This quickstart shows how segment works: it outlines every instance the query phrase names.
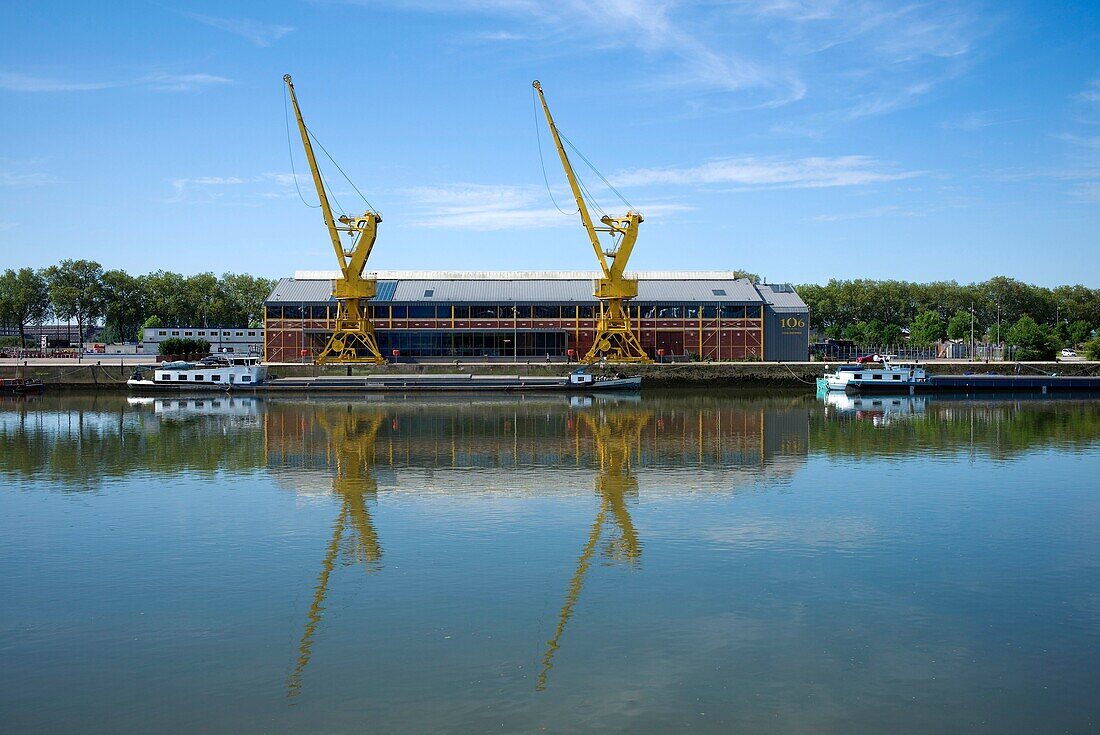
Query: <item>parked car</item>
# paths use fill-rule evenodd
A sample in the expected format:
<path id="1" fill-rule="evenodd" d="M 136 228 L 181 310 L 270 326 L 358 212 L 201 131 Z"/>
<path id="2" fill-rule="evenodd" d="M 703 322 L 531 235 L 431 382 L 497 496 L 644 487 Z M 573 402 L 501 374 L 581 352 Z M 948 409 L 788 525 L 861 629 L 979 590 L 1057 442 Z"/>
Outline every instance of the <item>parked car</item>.
<path id="1" fill-rule="evenodd" d="M 1077 357 L 1077 354 L 1075 350 L 1069 348 L 1061 349 L 1061 357 L 1065 358 L 1072 357 Z"/>

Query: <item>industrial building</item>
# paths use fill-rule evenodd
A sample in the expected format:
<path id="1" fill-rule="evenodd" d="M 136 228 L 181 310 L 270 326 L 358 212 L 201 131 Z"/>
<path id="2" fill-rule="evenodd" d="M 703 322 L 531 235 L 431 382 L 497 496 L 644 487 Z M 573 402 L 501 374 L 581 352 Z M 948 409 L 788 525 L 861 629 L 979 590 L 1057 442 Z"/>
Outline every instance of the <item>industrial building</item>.
<path id="1" fill-rule="evenodd" d="M 396 271 L 377 273 L 377 294 L 369 303 L 381 354 L 420 359 L 487 358 L 505 360 L 565 359 L 582 355 L 592 346 L 599 306 L 592 293 L 595 274 L 580 272 L 458 272 Z M 726 271 L 638 273 L 638 296 L 629 302 L 630 315 L 644 351 L 653 359 L 804 361 L 808 357 L 808 308 L 788 284 L 758 284 Z M 320 354 L 332 333 L 337 305 L 331 290 L 340 273 L 313 271 L 280 280 L 265 303 L 264 354 L 268 362 L 298 362 Z"/>
<path id="2" fill-rule="evenodd" d="M 264 337 L 262 329 L 239 327 L 234 328 L 214 327 L 152 327 L 143 329 L 142 340 L 142 354 L 159 355 L 160 342 L 169 339 L 195 339 L 204 340 L 210 343 L 212 353 L 231 353 L 258 354 L 263 349 Z"/>

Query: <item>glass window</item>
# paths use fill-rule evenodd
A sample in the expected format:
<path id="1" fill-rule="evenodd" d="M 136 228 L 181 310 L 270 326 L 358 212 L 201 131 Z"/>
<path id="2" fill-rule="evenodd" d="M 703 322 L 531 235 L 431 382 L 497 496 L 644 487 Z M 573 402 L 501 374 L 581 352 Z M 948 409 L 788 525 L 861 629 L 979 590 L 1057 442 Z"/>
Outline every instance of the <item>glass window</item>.
<path id="1" fill-rule="evenodd" d="M 872 379 L 875 380 L 880 380 L 882 379 L 882 375 L 877 373 L 872 375 Z"/>
<path id="2" fill-rule="evenodd" d="M 699 305 L 684 305 L 684 317 L 687 318 L 697 319 L 699 316 Z"/>
<path id="3" fill-rule="evenodd" d="M 496 319 L 498 314 L 497 307 L 493 305 L 474 305 L 470 307 L 471 314 L 471 318 L 478 319 Z"/>
<path id="4" fill-rule="evenodd" d="M 528 319 L 532 318 L 533 311 L 531 305 L 515 305 L 512 307 L 515 318 L 522 319 Z"/>
<path id="5" fill-rule="evenodd" d="M 177 379 L 179 381 L 186 381 L 187 379 L 187 375 L 185 374 L 178 374 Z"/>
<path id="6" fill-rule="evenodd" d="M 236 336 L 241 337 L 239 336 L 243 336 L 243 332 L 238 331 L 237 333 L 236 331 Z"/>
<path id="7" fill-rule="evenodd" d="M 892 376 L 893 381 L 894 380 L 901 380 L 902 375 L 896 374 Z"/>
<path id="8" fill-rule="evenodd" d="M 407 318 L 408 312 L 408 306 L 392 306 L 391 309 L 392 314 L 392 318 L 399 319 L 403 319 Z"/>
<path id="9" fill-rule="evenodd" d="M 682 318 L 682 308 L 678 306 L 662 306 L 658 308 L 658 313 L 657 318 L 661 319 L 672 318 Z"/>
<path id="10" fill-rule="evenodd" d="M 194 378 L 192 379 L 195 381 L 202 381 L 205 377 L 201 374 L 195 374 Z"/>
<path id="11" fill-rule="evenodd" d="M 192 336 L 193 333 L 190 331 L 185 331 L 184 334 L 184 336 Z"/>
<path id="12" fill-rule="evenodd" d="M 248 336 L 252 337 L 256 336 L 256 332 L 254 331 L 249 331 L 248 334 Z"/>
<path id="13" fill-rule="evenodd" d="M 165 331 L 159 331 L 159 336 L 166 336 L 167 332 Z"/>
<path id="14" fill-rule="evenodd" d="M 466 305 L 457 305 L 453 307 L 454 315 L 454 319 L 466 319 L 470 318 L 470 307 Z"/>
<path id="15" fill-rule="evenodd" d="M 283 318 L 290 319 L 301 319 L 303 315 L 303 311 L 301 305 L 295 305 L 293 306 L 284 306 L 283 311 Z"/>
<path id="16" fill-rule="evenodd" d="M 718 307 L 715 305 L 704 305 L 702 309 L 704 319 L 716 319 L 718 312 Z"/>
<path id="17" fill-rule="evenodd" d="M 595 317 L 595 306 L 591 305 L 580 305 L 577 307 L 578 311 L 578 317 L 582 319 L 590 319 Z"/>
<path id="18" fill-rule="evenodd" d="M 211 377 L 211 381 L 212 381 L 216 382 L 221 380 L 221 378 L 220 374 L 212 374 Z"/>
<path id="19" fill-rule="evenodd" d="M 436 309 L 434 305 L 416 305 L 408 307 L 408 317 L 412 319 L 434 319 Z"/>
<path id="20" fill-rule="evenodd" d="M 740 319 L 745 318 L 745 307 L 740 305 L 729 305 L 723 304 L 720 309 L 721 317 L 725 319 Z"/>
<path id="21" fill-rule="evenodd" d="M 712 294 L 715 296 L 726 296 L 727 294 L 725 289 L 712 289 Z"/>
<path id="22" fill-rule="evenodd" d="M 241 382 L 251 382 L 251 376 L 246 375 L 241 377 Z"/>
<path id="23" fill-rule="evenodd" d="M 434 295 L 434 289 L 426 289 L 424 292 L 423 297 L 428 298 L 433 297 Z"/>
<path id="24" fill-rule="evenodd" d="M 535 305 L 533 308 L 533 316 L 537 319 L 541 319 L 560 318 L 561 312 L 561 308 L 556 305 Z"/>

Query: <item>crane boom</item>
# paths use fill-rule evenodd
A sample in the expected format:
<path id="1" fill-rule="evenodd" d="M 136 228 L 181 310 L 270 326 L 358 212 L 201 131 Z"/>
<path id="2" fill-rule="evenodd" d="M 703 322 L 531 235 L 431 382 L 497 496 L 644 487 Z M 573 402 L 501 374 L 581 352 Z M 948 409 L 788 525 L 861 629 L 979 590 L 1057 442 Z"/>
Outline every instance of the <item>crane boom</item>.
<path id="1" fill-rule="evenodd" d="M 543 91 L 540 82 L 536 80 L 532 85 L 537 92 L 560 159 L 567 179 L 578 207 L 578 211 L 605 276 L 610 276 L 610 270 L 600 244 L 597 230 L 593 222 L 574 171 L 562 143 L 559 132 L 555 124 Z"/>
<path id="2" fill-rule="evenodd" d="M 324 184 L 315 156 L 307 128 L 300 110 L 291 76 L 287 73 L 283 79 L 288 89 L 296 120 L 319 200 L 325 222 L 327 228 L 342 271 L 347 267 L 346 257 L 341 243 L 338 229 L 329 202 Z"/>

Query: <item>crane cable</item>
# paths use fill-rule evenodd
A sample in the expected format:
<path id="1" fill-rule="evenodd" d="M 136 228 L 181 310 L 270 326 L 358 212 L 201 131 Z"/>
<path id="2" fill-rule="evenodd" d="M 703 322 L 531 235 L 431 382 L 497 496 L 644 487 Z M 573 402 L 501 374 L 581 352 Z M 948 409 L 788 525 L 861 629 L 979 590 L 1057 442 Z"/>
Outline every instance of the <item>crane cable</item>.
<path id="1" fill-rule="evenodd" d="M 320 208 L 320 203 L 314 205 L 310 204 L 305 200 L 298 183 L 295 169 L 289 122 L 288 96 L 286 86 L 283 84 L 284 110 L 284 115 L 286 126 L 288 149 L 288 154 L 292 171 L 292 176 L 297 193 L 303 204 L 311 208 Z"/>
<path id="2" fill-rule="evenodd" d="M 634 207 L 604 176 L 564 134 L 559 132 L 562 138 L 569 146 L 588 166 L 600 179 L 630 210 L 635 211 Z"/>
<path id="3" fill-rule="evenodd" d="M 330 162 L 335 166 L 371 211 L 378 212 L 362 193 L 342 168 L 334 159 L 314 133 L 302 122 L 308 135 L 321 149 Z M 312 205 L 305 201 L 298 184 L 293 159 L 289 121 L 289 112 L 287 100 L 288 95 L 284 84 L 283 94 L 284 98 L 284 115 L 286 126 L 289 156 L 296 189 L 300 198 L 307 207 L 316 208 L 321 204 Z M 338 202 L 332 189 L 324 175 L 318 167 L 319 172 L 330 195 L 336 203 L 342 214 L 346 214 Z"/>
<path id="4" fill-rule="evenodd" d="M 560 207 L 556 201 L 549 185 L 543 155 L 539 122 L 538 115 L 536 93 L 533 87 L 532 92 L 533 116 L 541 168 L 545 186 L 549 196 L 556 209 L 564 215 L 569 216 L 579 213 L 579 207 L 573 212 L 567 212 Z"/>

